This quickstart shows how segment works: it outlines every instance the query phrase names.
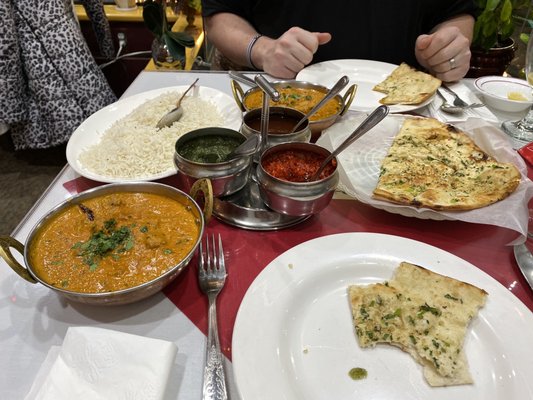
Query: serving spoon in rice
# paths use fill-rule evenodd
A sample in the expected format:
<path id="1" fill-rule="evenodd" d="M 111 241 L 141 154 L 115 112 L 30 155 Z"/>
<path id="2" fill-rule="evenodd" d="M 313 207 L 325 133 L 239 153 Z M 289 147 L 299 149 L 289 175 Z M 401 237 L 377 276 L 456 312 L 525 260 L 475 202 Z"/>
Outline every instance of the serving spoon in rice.
<path id="1" fill-rule="evenodd" d="M 170 126 L 181 118 L 183 114 L 183 110 L 181 106 L 181 102 L 190 89 L 198 82 L 199 78 L 197 78 L 187 89 L 178 100 L 176 104 L 176 107 L 162 117 L 158 122 L 156 126 L 159 129 Z"/>

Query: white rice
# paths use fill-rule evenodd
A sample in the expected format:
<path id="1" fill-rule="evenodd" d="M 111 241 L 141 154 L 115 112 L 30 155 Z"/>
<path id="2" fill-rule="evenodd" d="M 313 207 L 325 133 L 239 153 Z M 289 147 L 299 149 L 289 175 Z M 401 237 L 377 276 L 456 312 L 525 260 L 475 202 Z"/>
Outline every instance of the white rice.
<path id="1" fill-rule="evenodd" d="M 174 108 L 181 92 L 167 92 L 144 103 L 122 118 L 113 123 L 111 127 L 103 133 L 100 142 L 82 151 L 79 156 L 79 162 L 86 169 L 98 175 L 114 178 L 122 178 L 133 179 L 156 175 L 175 169 L 173 159 L 176 140 L 185 133 L 202 127 L 223 126 L 224 119 L 214 104 L 196 97 L 186 96 L 181 103 L 184 112 L 180 120 L 171 126 L 157 130 L 156 125 L 161 117 Z"/>

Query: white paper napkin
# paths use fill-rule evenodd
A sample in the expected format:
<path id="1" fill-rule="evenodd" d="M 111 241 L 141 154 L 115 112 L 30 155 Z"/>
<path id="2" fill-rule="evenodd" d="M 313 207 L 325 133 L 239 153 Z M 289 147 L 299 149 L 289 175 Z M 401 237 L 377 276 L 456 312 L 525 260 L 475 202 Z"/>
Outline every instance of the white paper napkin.
<path id="1" fill-rule="evenodd" d="M 62 346 L 52 346 L 25 400 L 151 400 L 162 399 L 177 350 L 175 343 L 94 327 L 70 327 L 67 332 Z"/>
<path id="2" fill-rule="evenodd" d="M 433 117 L 444 122 L 461 121 L 465 121 L 469 118 L 475 117 L 484 119 L 484 121 L 498 123 L 498 119 L 486 106 L 467 110 L 459 114 L 452 114 L 443 112 L 439 108 L 443 101 L 437 94 L 434 99 L 421 113 L 422 115 Z M 447 84 L 448 87 L 456 93 L 462 99 L 469 104 L 476 103 L 484 103 L 481 99 L 477 97 L 475 93 L 467 87 L 464 83 L 457 82 L 452 84 Z M 440 89 L 440 92 L 447 98 L 449 102 L 453 104 L 453 96 L 447 93 L 444 89 Z"/>

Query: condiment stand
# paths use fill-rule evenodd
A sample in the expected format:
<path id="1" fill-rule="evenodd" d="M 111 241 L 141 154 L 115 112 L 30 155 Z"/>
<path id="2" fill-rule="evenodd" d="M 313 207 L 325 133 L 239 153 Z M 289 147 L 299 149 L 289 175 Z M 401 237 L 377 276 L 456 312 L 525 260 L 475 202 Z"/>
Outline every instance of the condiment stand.
<path id="1" fill-rule="evenodd" d="M 269 209 L 262 200 L 258 184 L 255 180 L 255 172 L 256 166 L 255 161 L 252 166 L 249 180 L 244 188 L 231 195 L 214 199 L 213 210 L 213 215 L 218 219 L 225 223 L 245 229 L 254 230 L 273 230 L 282 229 L 299 223 L 309 218 L 311 215 L 301 216 L 291 216 L 282 214 Z M 261 75 L 256 75 L 254 81 L 263 90 L 263 97 L 261 117 L 261 128 L 259 142 L 256 149 L 256 153 L 252 156 L 254 160 L 258 159 L 268 145 L 269 102 L 271 97 L 275 102 L 279 100 L 279 92 Z M 237 73 L 233 73 L 231 77 L 244 83 L 249 83 L 250 79 Z"/>

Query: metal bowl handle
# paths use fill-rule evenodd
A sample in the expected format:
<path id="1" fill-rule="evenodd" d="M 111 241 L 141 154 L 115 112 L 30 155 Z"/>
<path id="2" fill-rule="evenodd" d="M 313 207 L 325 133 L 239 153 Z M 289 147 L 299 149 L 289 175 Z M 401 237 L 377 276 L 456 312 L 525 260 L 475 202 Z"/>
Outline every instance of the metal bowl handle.
<path id="1" fill-rule="evenodd" d="M 246 108 L 244 105 L 244 96 L 245 96 L 244 92 L 242 88 L 238 82 L 234 80 L 230 80 L 233 96 L 238 106 L 242 112 L 246 112 Z"/>
<path id="2" fill-rule="evenodd" d="M 212 216 L 214 199 L 212 185 L 210 179 L 206 178 L 202 178 L 196 181 L 195 181 L 190 190 L 190 195 L 200 206 L 202 203 L 202 201 L 198 199 L 200 192 L 203 196 L 203 210 L 202 208 L 205 224 L 207 224 Z"/>
<path id="3" fill-rule="evenodd" d="M 30 274 L 27 269 L 18 262 L 13 255 L 10 248 L 13 248 L 19 252 L 19 253 L 23 254 L 24 250 L 24 245 L 17 240 L 9 236 L 0 236 L 0 255 L 13 270 L 20 276 L 27 281 L 31 283 L 39 283 Z"/>
<path id="4" fill-rule="evenodd" d="M 343 97 L 344 107 L 341 111 L 339 115 L 342 116 L 348 111 L 351 104 L 354 98 L 358 88 L 357 84 L 353 84 L 348 88 Z"/>

